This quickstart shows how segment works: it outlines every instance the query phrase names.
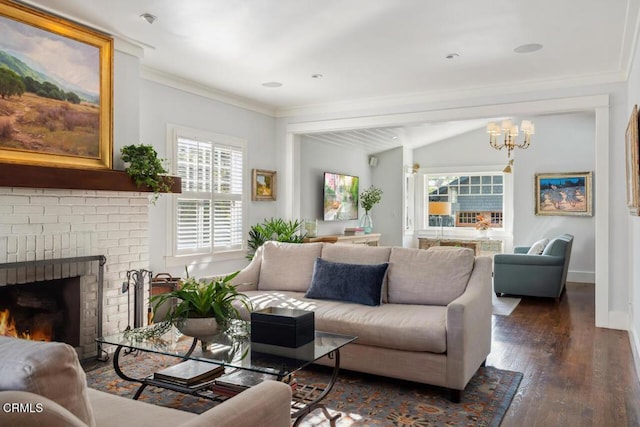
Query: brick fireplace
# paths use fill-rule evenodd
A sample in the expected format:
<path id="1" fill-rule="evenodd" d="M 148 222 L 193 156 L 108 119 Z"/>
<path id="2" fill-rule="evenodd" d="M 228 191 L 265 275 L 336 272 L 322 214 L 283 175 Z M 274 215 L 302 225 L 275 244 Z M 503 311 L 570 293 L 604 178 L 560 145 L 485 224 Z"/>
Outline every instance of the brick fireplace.
<path id="1" fill-rule="evenodd" d="M 144 193 L 124 191 L 65 190 L 0 187 L 0 264 L 42 260 L 103 255 L 105 257 L 102 306 L 102 333 L 106 335 L 123 330 L 133 319 L 133 305 L 129 305 L 129 294 L 122 294 L 122 284 L 126 279 L 126 270 L 149 269 L 148 231 L 148 195 Z M 77 278 L 79 290 L 79 318 L 72 321 L 80 324 L 71 326 L 79 328 L 79 342 L 76 348 L 81 358 L 86 358 L 96 355 L 95 339 L 98 332 L 98 272 L 99 266 L 97 262 L 55 264 L 30 268 L 0 269 L 0 286 L 35 284 L 58 279 Z M 148 295 L 148 289 L 144 289 L 144 295 Z"/>

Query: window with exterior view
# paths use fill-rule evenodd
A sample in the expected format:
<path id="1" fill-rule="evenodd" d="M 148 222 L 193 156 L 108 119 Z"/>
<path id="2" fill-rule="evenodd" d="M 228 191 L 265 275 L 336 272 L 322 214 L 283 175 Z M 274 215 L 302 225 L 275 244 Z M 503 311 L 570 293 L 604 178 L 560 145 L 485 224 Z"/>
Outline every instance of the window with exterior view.
<path id="1" fill-rule="evenodd" d="M 427 227 L 444 227 L 457 228 L 474 227 L 479 216 L 489 219 L 493 228 L 503 228 L 503 214 L 504 176 L 499 173 L 473 173 L 475 174 L 425 175 L 425 217 L 424 222 Z"/>
<path id="2" fill-rule="evenodd" d="M 244 246 L 243 215 L 243 182 L 244 144 L 229 137 L 201 134 L 182 134 L 179 130 L 176 134 L 174 163 L 177 169 L 177 175 L 182 178 L 182 193 L 175 197 L 175 217 L 174 250 L 176 255 L 193 254 L 207 254 L 237 250 L 242 250 Z"/>

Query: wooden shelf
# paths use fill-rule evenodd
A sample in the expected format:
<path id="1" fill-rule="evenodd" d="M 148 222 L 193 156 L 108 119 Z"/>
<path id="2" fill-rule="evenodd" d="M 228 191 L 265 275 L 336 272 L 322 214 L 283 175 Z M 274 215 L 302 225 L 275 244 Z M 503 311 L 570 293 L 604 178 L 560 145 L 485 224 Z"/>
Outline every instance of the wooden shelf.
<path id="1" fill-rule="evenodd" d="M 349 244 L 356 244 L 372 246 L 378 246 L 381 234 L 377 233 L 373 233 L 369 234 L 349 235 L 350 236 L 342 235 L 328 235 L 309 238 L 305 238 L 305 243 L 320 242 L 334 243 Z"/>
<path id="2" fill-rule="evenodd" d="M 100 169 L 79 169 L 5 163 L 0 163 L 0 187 L 17 187 L 40 188 L 93 190 L 143 192 L 152 192 L 147 186 L 138 188 L 130 177 L 123 171 Z M 171 193 L 181 193 L 181 177 L 167 177 L 173 180 L 171 187 Z"/>

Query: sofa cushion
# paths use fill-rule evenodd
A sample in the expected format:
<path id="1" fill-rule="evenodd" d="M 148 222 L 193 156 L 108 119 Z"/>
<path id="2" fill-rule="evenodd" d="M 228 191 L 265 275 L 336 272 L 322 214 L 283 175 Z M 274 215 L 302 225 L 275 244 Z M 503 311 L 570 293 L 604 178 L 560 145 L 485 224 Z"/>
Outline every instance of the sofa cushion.
<path id="1" fill-rule="evenodd" d="M 75 349 L 67 344 L 55 342 L 43 342 L 4 337 L 0 337 L 0 390 L 11 390 L 31 392 L 45 397 L 59 404 L 77 417 L 86 424 L 91 426 L 95 425 L 94 416 L 87 392 L 85 373 L 81 367 Z"/>
<path id="2" fill-rule="evenodd" d="M 447 308 L 443 306 L 384 304 L 375 307 L 357 304 L 326 300 L 308 299 L 300 292 L 262 291 L 247 291 L 246 293 L 251 300 L 255 310 L 271 307 L 295 308 L 314 311 L 316 329 L 341 334 L 357 336 L 357 344 L 408 351 L 420 351 L 438 353 L 446 353 L 446 316 Z M 243 318 L 248 319 L 248 313 L 243 313 Z"/>
<path id="3" fill-rule="evenodd" d="M 388 262 L 391 249 L 390 247 L 375 247 L 363 245 L 339 244 L 333 244 L 327 243 L 323 246 L 321 258 L 328 261 L 339 262 L 351 264 L 380 264 Z M 383 278 L 382 297 L 382 302 L 385 303 L 388 301 L 387 288 L 387 277 Z"/>
<path id="4" fill-rule="evenodd" d="M 407 248 L 394 248 L 390 252 L 390 266 L 388 271 L 389 303 L 408 304 L 447 305 L 462 294 L 466 287 L 473 268 L 475 258 L 473 250 L 466 248 L 455 248 L 419 250 Z"/>
<path id="5" fill-rule="evenodd" d="M 389 263 L 369 265 L 332 262 L 317 258 L 315 262 L 311 285 L 305 296 L 314 299 L 325 299 L 351 302 L 373 306 L 381 305 L 382 283 Z"/>
<path id="6" fill-rule="evenodd" d="M 322 243 L 297 244 L 268 241 L 264 245 L 263 257 L 260 270 L 258 289 L 263 290 L 287 290 L 305 292 L 308 288 L 311 282 L 315 260 L 316 258 L 320 257 L 322 249 Z"/>

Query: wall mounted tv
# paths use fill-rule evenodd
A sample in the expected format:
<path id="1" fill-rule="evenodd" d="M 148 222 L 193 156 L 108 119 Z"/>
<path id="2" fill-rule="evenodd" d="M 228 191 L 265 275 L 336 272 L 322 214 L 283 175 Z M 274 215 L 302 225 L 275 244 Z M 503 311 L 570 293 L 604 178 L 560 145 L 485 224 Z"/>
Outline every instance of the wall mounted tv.
<path id="1" fill-rule="evenodd" d="M 323 217 L 324 221 L 336 221 L 353 220 L 358 218 L 358 210 L 359 178 L 356 176 L 328 172 L 324 172 L 324 192 Z"/>

